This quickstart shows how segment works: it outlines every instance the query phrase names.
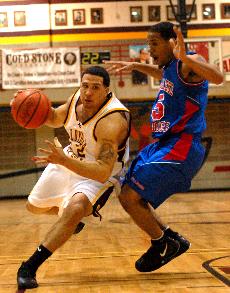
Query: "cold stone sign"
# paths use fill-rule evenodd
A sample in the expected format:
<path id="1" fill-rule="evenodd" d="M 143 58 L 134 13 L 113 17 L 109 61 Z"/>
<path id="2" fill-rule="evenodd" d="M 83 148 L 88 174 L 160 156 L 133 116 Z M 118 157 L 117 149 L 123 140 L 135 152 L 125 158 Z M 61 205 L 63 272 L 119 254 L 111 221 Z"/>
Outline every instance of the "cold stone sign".
<path id="1" fill-rule="evenodd" d="M 49 48 L 47 49 L 17 50 L 8 50 L 6 49 L 2 50 L 2 88 L 6 89 L 29 88 L 27 87 L 38 88 L 78 87 L 80 84 L 80 52 L 79 48 L 56 48 Z"/>

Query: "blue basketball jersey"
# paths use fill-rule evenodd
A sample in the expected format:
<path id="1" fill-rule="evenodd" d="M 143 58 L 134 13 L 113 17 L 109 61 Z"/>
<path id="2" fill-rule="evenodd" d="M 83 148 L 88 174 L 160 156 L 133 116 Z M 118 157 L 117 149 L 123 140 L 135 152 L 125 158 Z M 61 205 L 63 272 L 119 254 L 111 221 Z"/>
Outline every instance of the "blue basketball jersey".
<path id="1" fill-rule="evenodd" d="M 160 88 L 156 100 L 153 105 L 150 119 L 152 130 L 152 134 L 153 138 L 162 138 L 165 136 L 175 135 L 183 133 L 190 134 L 193 136 L 201 136 L 202 132 L 206 129 L 206 122 L 204 113 L 207 105 L 208 81 L 205 80 L 198 83 L 189 83 L 184 81 L 179 72 L 179 69 L 181 65 L 181 61 L 177 59 L 173 59 L 168 65 L 163 68 L 163 77 L 160 84 Z"/>
<path id="2" fill-rule="evenodd" d="M 180 75 L 180 67 L 182 64 L 180 60 L 174 59 L 168 65 L 163 68 L 163 76 L 157 98 L 153 105 L 151 115 L 152 136 L 159 139 L 142 149 L 132 163 L 125 177 L 124 184 L 127 184 L 155 208 L 156 208 L 174 193 L 185 192 L 190 188 L 191 181 L 201 166 L 204 156 L 204 148 L 201 142 L 201 136 L 206 127 L 205 115 L 204 114 L 207 103 L 208 83 L 206 80 L 198 83 L 188 83 L 184 81 Z"/>
<path id="3" fill-rule="evenodd" d="M 163 68 L 163 76 L 157 98 L 153 105 L 151 115 L 152 136 L 159 139 L 142 149 L 132 163 L 125 177 L 124 184 L 127 184 L 155 208 L 156 208 L 174 193 L 185 192 L 190 188 L 191 181 L 201 166 L 204 156 L 204 148 L 201 142 L 201 136 L 206 127 L 205 115 L 204 114 L 207 103 L 208 83 L 206 80 L 198 83 L 188 83 L 184 81 L 180 75 L 180 67 L 182 64 L 180 60 L 174 59 L 168 65 Z"/>

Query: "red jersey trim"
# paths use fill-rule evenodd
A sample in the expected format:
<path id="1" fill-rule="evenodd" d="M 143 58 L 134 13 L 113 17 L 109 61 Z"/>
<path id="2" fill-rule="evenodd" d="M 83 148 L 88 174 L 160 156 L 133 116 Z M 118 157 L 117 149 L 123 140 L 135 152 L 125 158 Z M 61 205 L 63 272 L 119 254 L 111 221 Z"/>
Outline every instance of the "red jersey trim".
<path id="1" fill-rule="evenodd" d="M 185 105 L 185 111 L 184 115 L 183 115 L 178 123 L 172 127 L 171 131 L 172 133 L 176 133 L 180 132 L 184 130 L 186 125 L 189 120 L 193 115 L 193 114 L 199 110 L 199 106 L 195 104 L 188 100 L 186 100 Z"/>
<path id="2" fill-rule="evenodd" d="M 171 160 L 184 161 L 187 157 L 192 144 L 193 136 L 192 134 L 183 133 L 181 136 L 181 137 L 176 143 L 169 153 L 162 159 L 166 160 Z"/>

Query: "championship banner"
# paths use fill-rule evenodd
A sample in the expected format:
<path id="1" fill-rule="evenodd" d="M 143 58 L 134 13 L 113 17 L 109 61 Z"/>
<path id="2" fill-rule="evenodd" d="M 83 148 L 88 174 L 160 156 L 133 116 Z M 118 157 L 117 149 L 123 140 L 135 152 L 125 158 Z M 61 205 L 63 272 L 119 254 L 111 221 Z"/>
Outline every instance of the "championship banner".
<path id="1" fill-rule="evenodd" d="M 79 48 L 43 48 L 39 49 L 22 50 L 2 49 L 2 88 L 5 89 L 39 88 L 49 88 L 72 87 L 76 87 L 80 86 L 80 67 L 81 63 L 80 56 L 80 52 Z"/>

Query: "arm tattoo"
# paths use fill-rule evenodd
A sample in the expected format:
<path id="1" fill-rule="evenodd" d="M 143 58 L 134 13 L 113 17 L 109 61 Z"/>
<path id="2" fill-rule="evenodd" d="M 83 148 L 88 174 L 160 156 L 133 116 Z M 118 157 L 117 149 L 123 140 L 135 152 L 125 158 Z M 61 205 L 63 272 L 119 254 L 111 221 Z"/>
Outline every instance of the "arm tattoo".
<path id="1" fill-rule="evenodd" d="M 102 161 L 109 161 L 115 157 L 116 155 L 116 154 L 110 143 L 105 142 L 105 143 L 102 144 L 99 155 L 98 154 L 98 159 Z"/>
<path id="2" fill-rule="evenodd" d="M 197 59 L 198 61 L 203 62 L 204 62 L 204 58 L 200 56 L 198 56 Z"/>

